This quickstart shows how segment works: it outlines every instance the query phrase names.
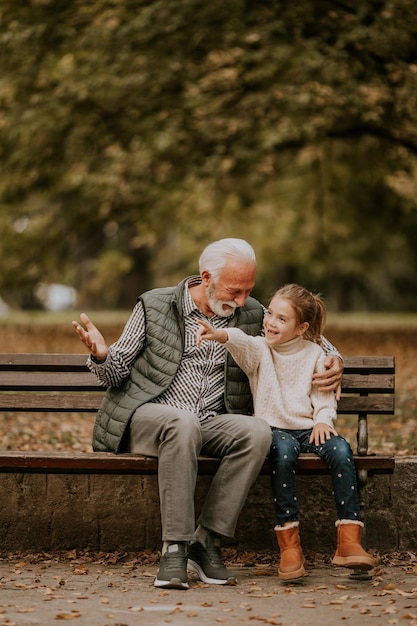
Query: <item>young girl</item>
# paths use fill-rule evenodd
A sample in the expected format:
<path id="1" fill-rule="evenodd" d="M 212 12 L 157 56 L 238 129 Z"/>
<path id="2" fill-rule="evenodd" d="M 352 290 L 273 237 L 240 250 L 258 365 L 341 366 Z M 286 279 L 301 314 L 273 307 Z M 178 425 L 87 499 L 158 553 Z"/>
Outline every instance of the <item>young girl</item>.
<path id="1" fill-rule="evenodd" d="M 326 314 L 324 303 L 320 298 L 298 285 L 290 284 L 278 290 L 272 298 L 264 318 L 264 337 L 250 337 L 237 328 L 215 329 L 205 321 L 200 321 L 201 328 L 197 336 L 198 346 L 204 340 L 215 340 L 226 345 L 232 356 L 249 378 L 254 402 L 254 415 L 269 422 L 272 430 L 272 443 L 270 451 L 271 478 L 276 524 L 275 529 L 280 550 L 279 579 L 292 580 L 305 575 L 304 558 L 300 544 L 299 529 L 299 513 L 296 492 L 296 464 L 300 452 L 312 452 L 323 458 L 329 466 L 338 519 L 336 523 L 338 530 L 336 553 L 332 562 L 340 566 L 370 569 L 375 566 L 375 560 L 361 547 L 361 532 L 363 524 L 359 519 L 359 506 L 356 472 L 351 448 L 347 441 L 337 433 L 334 427 L 337 405 L 334 392 L 321 392 L 310 385 L 313 374 L 324 370 L 325 354 L 320 345 Z"/>

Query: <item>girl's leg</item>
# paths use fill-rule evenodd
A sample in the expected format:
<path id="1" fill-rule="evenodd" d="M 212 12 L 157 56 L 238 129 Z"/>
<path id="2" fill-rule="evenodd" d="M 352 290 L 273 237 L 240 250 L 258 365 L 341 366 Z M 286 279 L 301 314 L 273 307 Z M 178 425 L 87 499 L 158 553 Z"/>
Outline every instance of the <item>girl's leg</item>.
<path id="1" fill-rule="evenodd" d="M 343 437 L 331 435 L 331 438 L 324 443 L 317 446 L 308 443 L 310 430 L 305 432 L 301 446 L 301 450 L 307 452 L 313 452 L 325 460 L 329 467 L 338 519 L 359 521 L 359 504 L 356 469 L 355 467 L 352 450 L 349 444 Z"/>
<path id="2" fill-rule="evenodd" d="M 269 456 L 271 468 L 271 483 L 274 509 L 277 525 L 281 526 L 286 522 L 297 521 L 299 515 L 296 491 L 296 466 L 300 450 L 300 445 L 296 436 L 298 431 L 291 432 L 275 428 L 272 428 L 272 442 Z"/>
<path id="3" fill-rule="evenodd" d="M 376 565 L 375 559 L 362 548 L 361 541 L 361 533 L 363 524 L 359 519 L 359 504 L 356 473 L 352 451 L 347 441 L 342 437 L 333 435 L 325 443 L 318 446 L 310 445 L 306 436 L 300 449 L 314 452 L 324 459 L 329 466 L 332 481 L 334 497 L 338 516 L 337 527 L 337 546 L 335 555 L 332 560 L 333 564 L 350 568 L 371 569 Z"/>
<path id="4" fill-rule="evenodd" d="M 296 493 L 296 468 L 300 447 L 297 437 L 299 431 L 289 431 L 272 428 L 272 443 L 270 451 L 271 481 L 275 514 L 277 523 L 275 530 L 280 552 L 280 560 L 278 570 L 279 579 L 287 581 L 297 579 L 305 575 L 304 558 L 300 542 L 298 515 L 298 505 Z"/>

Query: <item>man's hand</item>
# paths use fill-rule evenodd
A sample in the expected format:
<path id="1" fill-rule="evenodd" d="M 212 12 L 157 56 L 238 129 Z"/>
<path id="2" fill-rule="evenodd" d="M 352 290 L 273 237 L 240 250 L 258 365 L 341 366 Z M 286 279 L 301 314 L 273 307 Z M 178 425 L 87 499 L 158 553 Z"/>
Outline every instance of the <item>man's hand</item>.
<path id="1" fill-rule="evenodd" d="M 211 340 L 217 341 L 220 343 L 226 343 L 228 338 L 227 331 L 220 329 L 216 329 L 208 323 L 203 320 L 196 320 L 200 326 L 200 328 L 197 332 L 196 338 L 196 342 L 197 346 L 200 346 L 203 340 Z"/>
<path id="2" fill-rule="evenodd" d="M 313 384 L 318 390 L 323 392 L 336 391 L 336 399 L 339 400 L 341 393 L 341 386 L 343 371 L 343 362 L 338 356 L 327 356 L 324 363 L 325 367 L 325 371 L 320 373 L 315 373 L 313 376 Z"/>
<path id="3" fill-rule="evenodd" d="M 82 325 L 76 321 L 71 321 L 74 327 L 81 340 L 90 352 L 93 357 L 98 361 L 104 362 L 106 360 L 108 353 L 108 348 L 102 335 L 90 320 L 88 316 L 84 313 L 81 313 L 80 318 Z"/>
<path id="4" fill-rule="evenodd" d="M 331 438 L 331 434 L 337 436 L 338 434 L 336 430 L 328 425 L 324 423 L 317 423 L 313 428 L 309 439 L 309 443 L 318 446 L 324 443 Z"/>

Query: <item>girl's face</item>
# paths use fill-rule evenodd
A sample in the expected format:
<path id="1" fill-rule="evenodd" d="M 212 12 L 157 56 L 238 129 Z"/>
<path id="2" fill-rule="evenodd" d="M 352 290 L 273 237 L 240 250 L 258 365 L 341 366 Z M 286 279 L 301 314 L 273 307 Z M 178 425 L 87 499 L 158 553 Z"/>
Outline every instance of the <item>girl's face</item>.
<path id="1" fill-rule="evenodd" d="M 289 301 L 278 296 L 274 296 L 271 301 L 265 315 L 263 325 L 267 344 L 272 347 L 280 345 L 302 335 L 307 329 L 309 325 L 308 322 L 298 323 L 295 310 Z"/>

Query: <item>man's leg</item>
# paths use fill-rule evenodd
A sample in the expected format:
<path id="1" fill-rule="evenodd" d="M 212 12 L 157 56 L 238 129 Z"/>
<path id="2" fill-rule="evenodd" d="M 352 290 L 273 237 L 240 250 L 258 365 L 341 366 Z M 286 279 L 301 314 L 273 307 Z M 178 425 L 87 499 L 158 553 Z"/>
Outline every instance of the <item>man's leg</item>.
<path id="1" fill-rule="evenodd" d="M 232 537 L 235 531 L 236 523 L 251 486 L 255 480 L 269 451 L 271 440 L 271 430 L 268 424 L 262 420 L 247 416 L 226 414 L 214 417 L 202 423 L 203 437 L 202 454 L 221 458 L 221 464 L 213 479 L 199 519 L 199 525 L 196 532 L 196 541 L 189 546 L 188 568 L 197 573 L 204 582 L 224 585 L 237 583 L 235 577 L 224 567 L 220 552 L 220 536 Z"/>
<path id="2" fill-rule="evenodd" d="M 272 439 L 271 428 L 264 420 L 249 416 L 241 415 L 225 414 L 210 418 L 201 424 L 203 435 L 203 445 L 200 454 L 221 458 L 221 464 L 213 480 L 199 519 L 200 524 L 215 533 L 227 537 L 234 537 L 237 521 L 251 487 L 255 481 L 264 462 L 269 452 Z"/>
<path id="3" fill-rule="evenodd" d="M 197 473 L 197 459 L 202 443 L 202 435 L 199 421 L 195 414 L 160 404 L 147 403 L 136 410 L 132 418 L 130 427 L 129 452 L 158 457 L 158 476 L 161 512 L 163 551 L 160 568 L 154 586 L 187 589 L 187 571 L 188 543 L 194 536 L 195 526 L 194 496 Z"/>
<path id="4" fill-rule="evenodd" d="M 195 414 L 160 404 L 147 403 L 136 410 L 131 420 L 129 452 L 158 457 L 158 478 L 161 508 L 162 540 L 167 541 L 188 541 L 193 538 L 195 529 L 194 497 L 197 472 L 197 460 L 202 443 L 202 436 L 199 421 Z"/>

